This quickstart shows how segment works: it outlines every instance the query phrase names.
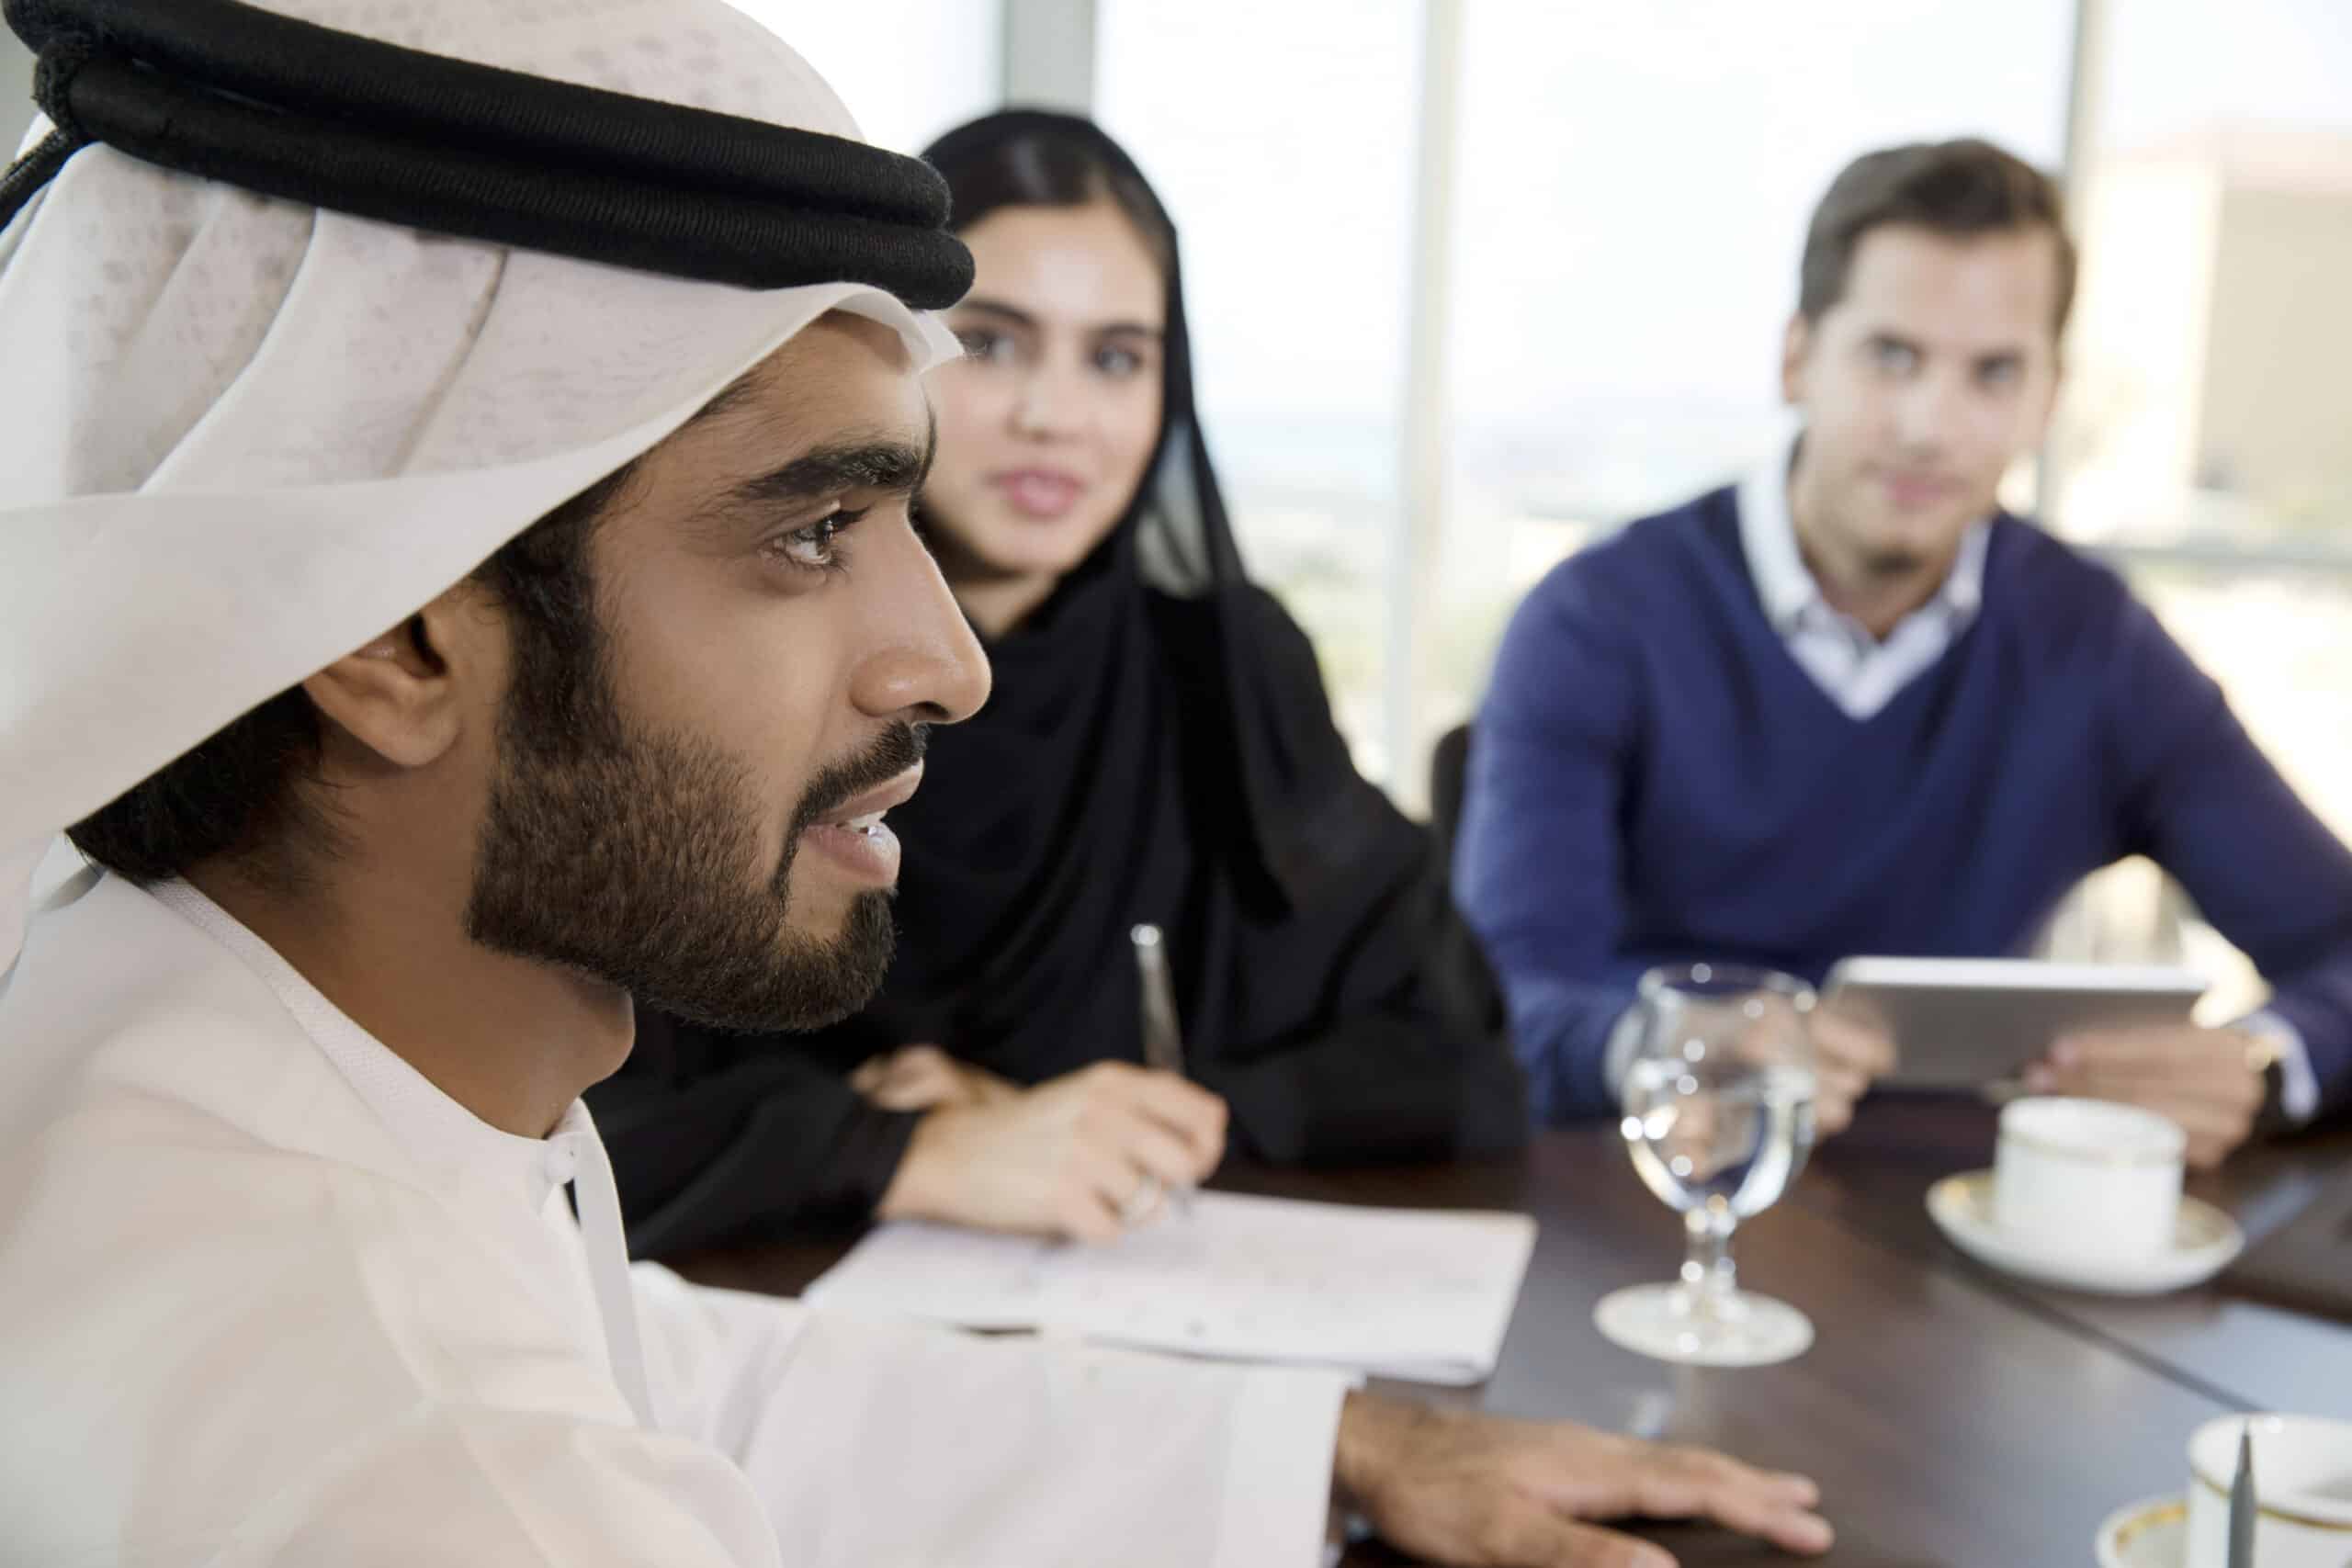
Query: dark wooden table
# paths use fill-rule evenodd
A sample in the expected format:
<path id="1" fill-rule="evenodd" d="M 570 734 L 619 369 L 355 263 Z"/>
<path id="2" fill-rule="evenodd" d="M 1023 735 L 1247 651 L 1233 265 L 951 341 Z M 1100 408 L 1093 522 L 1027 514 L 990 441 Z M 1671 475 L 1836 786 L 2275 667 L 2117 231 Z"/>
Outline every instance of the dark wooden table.
<path id="1" fill-rule="evenodd" d="M 1945 1246 L 1923 1211 L 1926 1187 L 1945 1174 L 1990 1165 L 1993 1113 L 1968 1102 L 1942 1100 L 1872 1104 L 1849 1134 L 1823 1148 L 1787 1201 L 1743 1227 L 1736 1247 L 1743 1282 L 1800 1305 L 1816 1324 L 1817 1344 L 1803 1359 L 1778 1368 L 1718 1371 L 1667 1367 L 1614 1348 L 1591 1326 L 1592 1304 L 1612 1288 L 1669 1278 L 1679 1261 L 1679 1224 L 1637 1181 L 1612 1128 L 1548 1134 L 1511 1164 L 1356 1172 L 1229 1171 L 1217 1184 L 1229 1189 L 1363 1204 L 1522 1209 L 1541 1222 L 1536 1249 L 1496 1375 L 1478 1390 L 1413 1392 L 1512 1415 L 1560 1418 L 1723 1448 L 1758 1463 L 1804 1471 L 1818 1479 L 1840 1540 L 1827 1562 L 1894 1568 L 2089 1563 L 2096 1525 L 2115 1506 L 2179 1486 L 2189 1430 L 2216 1414 L 2253 1407 L 2313 1409 L 2352 1404 L 2352 1330 L 2199 1289 L 2154 1302 L 2116 1302 L 2024 1287 L 1977 1267 Z M 2253 1153 L 2224 1178 L 2192 1184 L 2257 1234 L 2278 1223 L 2329 1169 L 2352 1164 L 2352 1134 Z M 687 1258 L 684 1270 L 705 1281 L 791 1294 L 842 1254 L 843 1239 Z M 1644 1531 L 1692 1565 L 1788 1561 L 1714 1529 L 1668 1526 Z M 1363 1548 L 1350 1562 L 1394 1562 L 1383 1548 Z"/>

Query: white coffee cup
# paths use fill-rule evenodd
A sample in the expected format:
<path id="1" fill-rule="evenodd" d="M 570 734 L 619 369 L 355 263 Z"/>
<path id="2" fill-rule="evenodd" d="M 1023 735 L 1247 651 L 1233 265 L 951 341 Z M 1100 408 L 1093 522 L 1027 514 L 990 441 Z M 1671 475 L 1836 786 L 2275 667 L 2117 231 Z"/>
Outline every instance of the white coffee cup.
<path id="1" fill-rule="evenodd" d="M 2030 1098 L 2010 1102 L 2001 1113 L 1995 1174 L 1994 1219 L 1998 1228 L 2023 1240 L 2100 1262 L 2132 1261 L 2160 1255 L 2174 1246 L 2187 1135 L 2178 1124 L 2155 1112 L 2104 1101 L 2063 1098 Z"/>
<path id="2" fill-rule="evenodd" d="M 2256 1514 L 2253 1557 L 2256 1568 L 2344 1568 L 2352 1562 L 2352 1423 L 2314 1416 L 2267 1415 L 2220 1417 L 2199 1427 L 2189 1440 L 2190 1480 L 2187 1568 L 2227 1568 L 2229 1496 L 2234 1480 L 2241 1430 L 2251 1428 Z"/>

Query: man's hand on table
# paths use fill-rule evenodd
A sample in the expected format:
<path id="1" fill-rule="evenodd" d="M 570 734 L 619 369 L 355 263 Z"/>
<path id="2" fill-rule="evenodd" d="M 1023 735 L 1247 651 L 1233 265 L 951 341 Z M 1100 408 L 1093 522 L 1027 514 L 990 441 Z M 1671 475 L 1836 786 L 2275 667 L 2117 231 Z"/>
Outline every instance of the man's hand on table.
<path id="1" fill-rule="evenodd" d="M 1108 1242 L 1155 1211 L 1159 1194 L 1198 1185 L 1219 1165 L 1225 1148 L 1227 1109 L 1221 1099 L 1176 1075 L 1104 1061 L 1032 1089 L 977 1099 L 966 1095 L 940 1100 L 925 1113 L 876 1212 L 881 1218 L 925 1219 L 987 1229 Z"/>
<path id="2" fill-rule="evenodd" d="M 1342 1503 L 1363 1514 L 1388 1543 L 1409 1555 L 1457 1568 L 1671 1568 L 1674 1559 L 1665 1551 L 1589 1522 L 1614 1518 L 1704 1518 L 1797 1552 L 1821 1553 L 1832 1543 L 1831 1529 L 1815 1512 L 1818 1488 L 1804 1477 L 1758 1471 L 1707 1450 L 1657 1445 L 1563 1423 L 1533 1423 L 1420 1406 L 1374 1394 L 1352 1393 L 1341 1412 L 1334 1480 Z"/>
<path id="3" fill-rule="evenodd" d="M 1855 1105 L 1876 1079 L 1893 1071 L 1898 1058 L 1895 1043 L 1885 1032 L 1859 1019 L 1825 1010 L 1816 1011 L 1808 1025 L 1814 1047 L 1816 1087 L 1815 1110 L 1816 1136 L 1826 1137 L 1846 1130 L 1853 1119 Z"/>
<path id="4" fill-rule="evenodd" d="M 2155 1111 L 2180 1124 L 2188 1134 L 2187 1158 L 2193 1168 L 2212 1168 L 2250 1136 L 2266 1096 L 2265 1066 L 2273 1053 L 2269 1042 L 2245 1031 L 2178 1025 L 2082 1033 L 2056 1042 L 2046 1059 L 2027 1069 L 2024 1085 L 2032 1092 L 2107 1100 Z"/>

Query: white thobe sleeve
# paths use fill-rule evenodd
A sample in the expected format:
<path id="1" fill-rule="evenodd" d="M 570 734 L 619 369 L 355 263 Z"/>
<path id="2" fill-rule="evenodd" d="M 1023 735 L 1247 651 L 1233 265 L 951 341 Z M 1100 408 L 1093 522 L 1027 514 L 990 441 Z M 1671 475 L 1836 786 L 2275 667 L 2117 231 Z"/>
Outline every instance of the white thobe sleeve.
<path id="1" fill-rule="evenodd" d="M 658 1266 L 638 1265 L 636 1294 L 665 1426 L 714 1446 L 741 1465 L 775 1524 L 784 1562 L 793 1567 L 1024 1568 L 1118 1562 L 1132 1568 L 1311 1568 L 1322 1559 L 1339 1413 L 1350 1380 L 1334 1372 L 1230 1367 L 1113 1351 L 1050 1339 L 978 1337 L 948 1330 L 818 1312 L 774 1298 L 690 1285 Z"/>
<path id="2" fill-rule="evenodd" d="M 173 1540 L 107 1562 L 205 1563 L 219 1568 L 778 1568 L 778 1543 L 733 1465 L 684 1437 L 573 1414 L 423 1401 L 403 1417 L 319 1451 L 305 1472 L 242 1520 L 232 1539 Z M 0 1546 L 0 1562 L 17 1562 Z"/>

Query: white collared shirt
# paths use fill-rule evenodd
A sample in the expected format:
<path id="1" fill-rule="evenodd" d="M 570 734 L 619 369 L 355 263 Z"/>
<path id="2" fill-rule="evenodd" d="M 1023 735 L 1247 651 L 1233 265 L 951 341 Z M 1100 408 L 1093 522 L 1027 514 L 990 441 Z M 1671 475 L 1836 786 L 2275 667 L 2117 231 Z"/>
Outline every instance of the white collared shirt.
<path id="1" fill-rule="evenodd" d="M 1933 666 L 1973 622 L 1982 604 L 1984 564 L 1991 529 L 1989 517 L 1968 525 L 1951 572 L 1931 598 L 1898 623 L 1884 639 L 1876 638 L 1860 621 L 1830 605 L 1803 558 L 1787 500 L 1786 460 L 1751 475 L 1737 490 L 1737 511 L 1744 555 L 1765 615 L 1792 655 L 1827 696 L 1852 718 L 1864 721 L 1883 708 L 1904 687 Z"/>

